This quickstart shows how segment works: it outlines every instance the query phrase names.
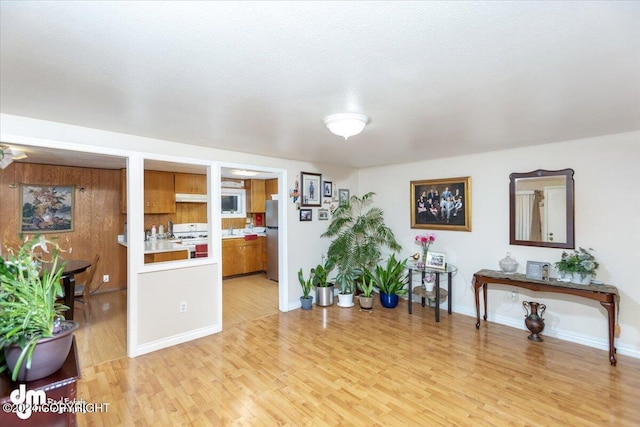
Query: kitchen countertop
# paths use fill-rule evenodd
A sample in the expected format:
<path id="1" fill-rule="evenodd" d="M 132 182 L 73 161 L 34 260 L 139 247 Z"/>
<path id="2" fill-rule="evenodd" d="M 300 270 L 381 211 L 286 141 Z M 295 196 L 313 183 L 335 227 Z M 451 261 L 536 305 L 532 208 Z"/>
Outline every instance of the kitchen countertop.
<path id="1" fill-rule="evenodd" d="M 237 235 L 235 234 L 233 235 L 224 235 L 220 237 L 223 239 L 229 239 L 246 238 L 244 237 L 249 236 L 252 234 L 241 234 Z M 253 234 L 259 237 L 265 237 L 266 235 L 266 233 L 255 233 Z"/>
<path id="2" fill-rule="evenodd" d="M 166 252 L 185 251 L 189 249 L 184 246 L 172 240 L 157 239 L 153 240 L 149 240 L 144 242 L 144 253 L 146 254 Z M 127 242 L 123 240 L 123 236 L 118 236 L 118 243 L 123 246 L 127 247 Z"/>

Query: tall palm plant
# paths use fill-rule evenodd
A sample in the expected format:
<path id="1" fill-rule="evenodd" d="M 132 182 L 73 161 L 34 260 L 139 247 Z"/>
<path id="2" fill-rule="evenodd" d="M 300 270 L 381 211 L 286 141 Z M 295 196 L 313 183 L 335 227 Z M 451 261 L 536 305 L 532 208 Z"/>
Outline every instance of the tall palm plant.
<path id="1" fill-rule="evenodd" d="M 340 206 L 333 212 L 332 219 L 327 230 L 321 237 L 333 238 L 327 253 L 328 258 L 334 261 L 340 272 L 339 276 L 347 278 L 340 284 L 343 289 L 350 286 L 353 292 L 353 278 L 362 275 L 364 271 L 373 269 L 381 259 L 382 249 L 386 247 L 394 251 L 399 251 L 401 247 L 396 240 L 394 233 L 384 222 L 383 210 L 372 205 L 375 193 L 370 192 L 360 197 L 352 196 L 347 204 Z"/>

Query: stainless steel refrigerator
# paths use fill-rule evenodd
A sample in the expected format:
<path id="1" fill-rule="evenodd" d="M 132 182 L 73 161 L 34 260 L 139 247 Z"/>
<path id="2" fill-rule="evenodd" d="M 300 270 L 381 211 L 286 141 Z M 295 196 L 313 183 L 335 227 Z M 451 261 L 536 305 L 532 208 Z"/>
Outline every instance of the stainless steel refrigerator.
<path id="1" fill-rule="evenodd" d="M 267 278 L 271 280 L 278 281 L 278 264 L 279 266 L 278 257 L 278 200 L 268 200 L 266 203 L 266 216 L 265 214 L 266 226 L 267 254 Z"/>

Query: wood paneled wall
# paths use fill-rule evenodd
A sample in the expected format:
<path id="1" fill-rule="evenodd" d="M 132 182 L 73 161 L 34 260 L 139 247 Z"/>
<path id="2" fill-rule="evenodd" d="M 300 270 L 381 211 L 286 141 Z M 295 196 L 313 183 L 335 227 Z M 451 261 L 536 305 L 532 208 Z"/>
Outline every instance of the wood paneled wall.
<path id="1" fill-rule="evenodd" d="M 0 172 L 0 238 L 4 244 L 15 245 L 18 241 L 21 204 L 20 184 L 34 184 L 64 186 L 75 186 L 73 224 L 74 231 L 65 233 L 50 233 L 51 237 L 56 236 L 63 247 L 71 248 L 71 252 L 63 255 L 67 259 L 81 259 L 92 260 L 97 253 L 101 257 L 94 280 L 94 286 L 102 282 L 103 275 L 108 273 L 111 282 L 103 284 L 98 291 L 125 289 L 127 285 L 126 249 L 117 243 L 117 234 L 123 234 L 125 216 L 120 214 L 120 170 L 115 170 L 69 167 L 21 163 L 15 162 Z M 85 278 L 79 274 L 77 281 L 82 282 Z"/>

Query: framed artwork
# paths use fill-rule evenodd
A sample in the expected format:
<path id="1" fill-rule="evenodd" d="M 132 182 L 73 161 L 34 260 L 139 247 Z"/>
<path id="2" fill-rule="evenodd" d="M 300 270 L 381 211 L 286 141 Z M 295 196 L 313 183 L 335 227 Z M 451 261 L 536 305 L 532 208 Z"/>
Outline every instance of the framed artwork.
<path id="1" fill-rule="evenodd" d="M 446 261 L 445 263 L 446 253 L 434 252 L 429 251 L 427 254 L 425 264 L 425 268 L 441 269 L 442 270 L 446 269 Z"/>
<path id="2" fill-rule="evenodd" d="M 338 196 L 339 206 L 341 206 L 345 205 L 349 203 L 350 193 L 351 192 L 347 189 L 339 189 L 338 192 Z"/>
<path id="3" fill-rule="evenodd" d="M 74 198 L 73 186 L 53 186 L 43 185 L 21 184 L 21 193 L 20 232 L 28 233 L 32 232 L 43 233 L 56 233 L 73 231 L 73 220 Z"/>
<path id="4" fill-rule="evenodd" d="M 327 209 L 320 209 L 318 212 L 318 220 L 328 220 L 329 218 L 329 210 Z"/>
<path id="5" fill-rule="evenodd" d="M 530 279 L 549 281 L 550 263 L 546 262 L 527 261 L 526 272 L 526 277 Z"/>
<path id="6" fill-rule="evenodd" d="M 458 231 L 471 231 L 471 177 L 466 177 L 453 178 L 415 181 L 410 181 L 411 212 L 410 216 L 411 228 L 426 229 L 436 229 Z"/>
<path id="7" fill-rule="evenodd" d="M 302 181 L 300 196 L 302 201 L 301 205 L 304 206 L 321 207 L 321 196 L 323 189 L 321 186 L 322 178 L 321 174 L 310 173 L 306 172 L 301 172 L 301 183 Z"/>
<path id="8" fill-rule="evenodd" d="M 299 220 L 302 221 L 312 221 L 312 210 L 310 209 L 300 209 L 299 212 Z"/>
<path id="9" fill-rule="evenodd" d="M 323 184 L 323 197 L 329 198 L 332 197 L 332 182 L 328 181 L 324 181 Z"/>

